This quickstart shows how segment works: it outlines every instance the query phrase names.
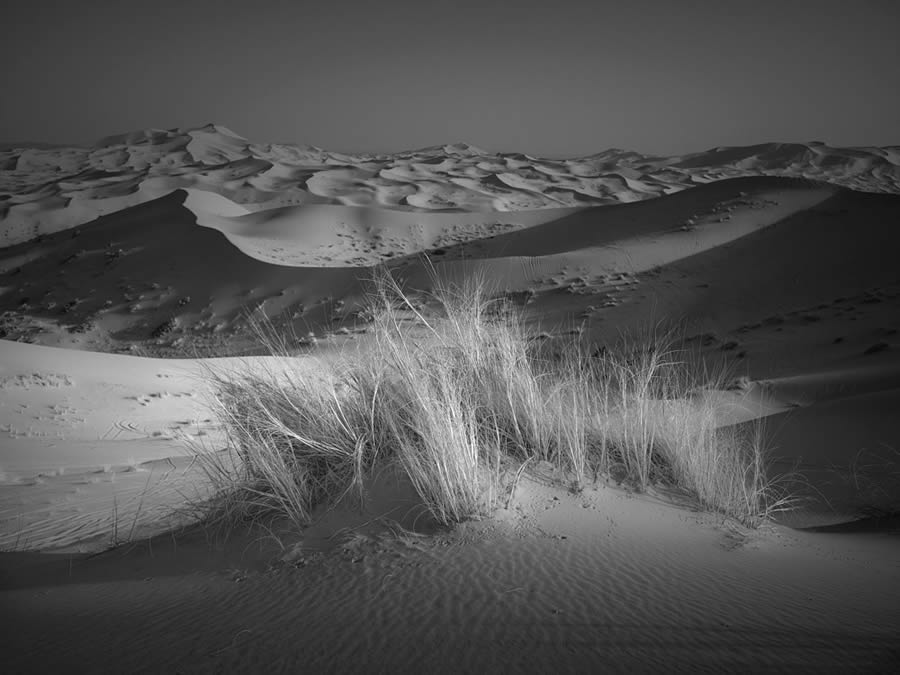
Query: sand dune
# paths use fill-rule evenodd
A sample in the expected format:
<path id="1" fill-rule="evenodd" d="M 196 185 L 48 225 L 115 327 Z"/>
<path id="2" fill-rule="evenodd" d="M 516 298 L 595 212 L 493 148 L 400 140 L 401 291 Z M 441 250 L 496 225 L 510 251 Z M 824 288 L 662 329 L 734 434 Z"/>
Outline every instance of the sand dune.
<path id="1" fill-rule="evenodd" d="M 99 672 L 342 671 L 787 671 L 886 672 L 899 657 L 893 642 L 900 620 L 893 588 L 899 585 L 897 515 L 900 510 L 900 324 L 900 270 L 893 256 L 900 246 L 900 149 L 832 148 L 819 143 L 773 143 L 663 158 L 615 149 L 570 160 L 491 152 L 462 143 L 382 155 L 349 155 L 307 146 L 253 144 L 222 126 L 148 131 L 105 137 L 92 148 L 0 149 L 0 525 L 0 591 L 14 618 L 5 665 L 13 673 L 73 667 Z M 408 477 L 394 466 L 370 478 L 362 506 L 343 499 L 301 531 L 234 531 L 228 541 L 190 523 L 186 498 L 209 488 L 189 452 L 195 442 L 223 448 L 222 428 L 210 413 L 205 365 L 311 372 L 344 348 L 367 343 L 372 326 L 364 298 L 374 266 L 385 264 L 420 308 L 428 308 L 434 282 L 483 277 L 491 292 L 518 305 L 525 322 L 547 340 L 579 333 L 594 350 L 653 325 L 675 325 L 698 362 L 730 367 L 731 381 L 658 406 L 677 415 L 712 400 L 718 428 L 763 421 L 774 475 L 797 473 L 789 488 L 802 502 L 756 531 L 698 509 L 695 501 L 659 484 L 637 494 L 609 480 L 568 491 L 556 467 L 536 461 L 497 513 L 450 528 L 439 527 Z M 265 357 L 250 319 L 265 317 L 296 337 L 290 359 Z"/>
<path id="2" fill-rule="evenodd" d="M 321 204 L 251 210 L 220 195 L 198 190 L 181 191 L 106 217 L 68 233 L 49 235 L 39 245 L 27 244 L 0 249 L 0 284 L 8 290 L 0 298 L 6 335 L 52 345 L 83 346 L 92 349 L 125 349 L 133 344 L 155 352 L 165 342 L 168 356 L 205 345 L 238 345 L 235 335 L 245 328 L 242 313 L 262 308 L 270 318 L 289 324 L 302 335 L 365 329 L 353 313 L 359 309 L 370 266 L 384 262 L 401 271 L 410 284 L 425 290 L 429 281 L 420 255 L 426 254 L 448 279 L 481 272 L 499 292 L 529 293 L 537 315 L 552 323 L 582 313 L 607 312 L 624 289 L 636 290 L 637 275 L 720 246 L 799 213 L 807 213 L 838 189 L 777 178 L 751 178 L 713 183 L 666 197 L 632 204 L 582 209 L 543 209 L 517 212 L 425 213 Z M 42 332 L 49 323 L 67 330 Z M 848 223 L 856 217 L 855 212 L 839 216 Z M 673 316 L 685 315 L 681 308 L 672 308 Z"/>
<path id="3" fill-rule="evenodd" d="M 654 310 L 694 323 L 697 331 L 715 333 L 717 344 L 736 340 L 735 350 L 745 349 L 757 374 L 802 368 L 807 364 L 821 365 L 839 358 L 890 358 L 892 337 L 896 322 L 900 275 L 885 251 L 894 250 L 899 243 L 897 230 L 889 225 L 900 215 L 900 203 L 896 196 L 839 191 L 808 210 L 798 211 L 770 227 L 762 228 L 723 246 L 707 248 L 640 278 L 646 297 L 611 310 L 604 318 L 604 323 L 628 323 Z M 884 353 L 865 355 L 866 350 L 885 342 Z"/>
<path id="4" fill-rule="evenodd" d="M 409 255 L 453 246 L 511 231 L 548 223 L 554 226 L 575 209 L 546 209 L 505 213 L 421 213 L 383 209 L 375 207 L 357 207 L 322 204 L 268 209 L 234 217 L 224 217 L 206 213 L 199 208 L 192 209 L 197 217 L 198 224 L 219 230 L 245 254 L 266 262 L 297 267 L 367 267 L 387 261 L 395 256 Z M 197 203 L 191 200 L 187 203 L 190 209 Z"/>
<path id="5" fill-rule="evenodd" d="M 81 224 L 121 208 L 149 201 L 180 187 L 212 191 L 242 203 L 370 205 L 421 211 L 448 210 L 511 211 L 633 202 L 730 177 L 770 175 L 808 178 L 865 191 L 895 193 L 900 189 L 900 152 L 895 148 L 834 148 L 818 143 L 795 144 L 772 143 L 740 148 L 720 148 L 678 157 L 653 157 L 616 149 L 572 159 L 545 159 L 517 153 L 490 152 L 462 142 L 387 155 L 349 155 L 307 146 L 253 143 L 224 127 L 211 124 L 194 129 L 146 130 L 103 138 L 91 148 L 11 148 L 0 151 L 0 195 L 0 231 L 6 246 Z"/>
<path id="6" fill-rule="evenodd" d="M 0 251 L 0 277 L 6 337 L 69 348 L 179 356 L 249 353 L 259 349 L 246 317 L 263 315 L 302 338 L 300 343 L 321 348 L 363 338 L 369 326 L 362 310 L 370 265 L 389 263 L 412 289 L 428 290 L 432 268 L 442 278 L 459 280 L 480 273 L 493 289 L 523 304 L 526 320 L 556 335 L 576 329 L 600 345 L 614 340 L 619 334 L 661 321 L 682 325 L 689 343 L 709 358 L 729 361 L 737 374 L 748 373 L 773 397 L 765 415 L 799 405 L 796 391 L 764 384 L 789 378 L 814 392 L 816 373 L 838 371 L 835 381 L 852 381 L 857 368 L 885 368 L 896 362 L 894 336 L 900 277 L 883 252 L 897 247 L 896 234 L 887 224 L 899 217 L 900 197 L 854 192 L 827 184 L 771 176 L 718 181 L 652 200 L 583 209 L 546 209 L 512 212 L 428 213 L 326 204 L 252 209 L 214 193 L 189 188 L 101 219 L 92 224 Z M 806 446 L 795 439 L 782 443 L 782 463 L 802 456 Z M 867 396 L 891 396 L 892 381 L 864 391 Z M 833 404 L 811 392 L 813 408 Z M 847 458 L 867 445 L 862 442 L 846 449 Z M 895 448 L 891 435 L 879 441 Z M 787 425 L 800 424 L 790 412 Z"/>

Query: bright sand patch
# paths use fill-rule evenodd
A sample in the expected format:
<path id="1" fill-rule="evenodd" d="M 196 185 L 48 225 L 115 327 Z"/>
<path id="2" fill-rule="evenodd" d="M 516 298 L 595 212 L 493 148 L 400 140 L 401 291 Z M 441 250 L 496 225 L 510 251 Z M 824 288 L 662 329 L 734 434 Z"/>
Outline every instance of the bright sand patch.
<path id="1" fill-rule="evenodd" d="M 0 345 L 0 428 L 2 432 L 2 488 L 0 492 L 0 544 L 5 550 L 38 549 L 94 550 L 167 527 L 172 508 L 184 499 L 179 490 L 190 492 L 190 463 L 184 439 L 215 438 L 215 424 L 201 399 L 203 392 L 195 363 L 95 353 L 64 350 L 3 341 Z"/>

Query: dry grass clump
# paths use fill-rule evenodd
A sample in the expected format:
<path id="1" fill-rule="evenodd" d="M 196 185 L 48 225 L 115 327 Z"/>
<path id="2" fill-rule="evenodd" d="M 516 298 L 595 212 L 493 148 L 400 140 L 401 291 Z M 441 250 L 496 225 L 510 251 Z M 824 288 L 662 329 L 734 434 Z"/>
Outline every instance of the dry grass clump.
<path id="1" fill-rule="evenodd" d="M 352 489 L 371 467 L 373 445 L 366 438 L 366 411 L 359 408 L 361 397 L 350 396 L 337 378 L 271 364 L 268 369 L 246 367 L 243 371 L 227 371 L 210 367 L 207 374 L 216 392 L 211 404 L 226 432 L 228 450 L 224 453 L 202 453 L 203 465 L 218 494 L 212 503 L 217 516 L 254 517 L 271 513 L 286 516 L 299 526 L 306 525 L 314 507 L 321 502 L 337 499 Z"/>
<path id="2" fill-rule="evenodd" d="M 591 356 L 577 339 L 552 352 L 527 332 L 511 306 L 489 300 L 484 284 L 472 281 L 455 288 L 435 282 L 439 311 L 426 314 L 387 272 L 375 276 L 370 302 L 374 323 L 374 339 L 331 360 L 290 360 L 285 341 L 270 335 L 268 341 L 282 363 L 266 368 L 246 366 L 241 372 L 208 371 L 216 392 L 213 406 L 228 435 L 228 452 L 202 455 L 219 496 L 210 503 L 210 513 L 235 517 L 286 516 L 302 527 L 318 504 L 335 502 L 350 494 L 362 497 L 364 480 L 383 462 L 399 462 L 434 517 L 445 525 L 491 511 L 501 503 L 511 475 L 526 461 L 548 461 L 570 474 L 577 483 L 605 476 L 641 489 L 661 480 L 691 492 L 704 506 L 753 526 L 777 507 L 765 474 L 761 434 L 747 434 L 743 428 L 719 426 L 714 398 L 692 395 L 704 386 L 724 388 L 723 383 L 693 369 L 660 338 Z"/>

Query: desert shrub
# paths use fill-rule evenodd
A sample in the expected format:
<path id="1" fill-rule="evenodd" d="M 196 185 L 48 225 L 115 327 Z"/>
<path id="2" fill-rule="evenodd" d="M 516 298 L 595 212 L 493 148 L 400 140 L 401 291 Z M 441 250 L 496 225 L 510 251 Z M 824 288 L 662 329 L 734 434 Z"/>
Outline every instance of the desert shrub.
<path id="1" fill-rule="evenodd" d="M 211 403 L 227 434 L 228 452 L 203 455 L 219 496 L 209 504 L 216 514 L 255 518 L 265 514 L 286 516 L 302 527 L 318 504 L 335 502 L 352 493 L 362 499 L 364 479 L 384 461 L 401 465 L 435 519 L 449 524 L 495 509 L 508 486 L 510 473 L 531 460 L 551 462 L 578 483 L 604 476 L 641 490 L 660 481 L 688 490 L 705 507 L 753 525 L 777 506 L 765 473 L 762 437 L 754 428 L 721 426 L 714 397 L 697 394 L 708 388 L 724 389 L 723 375 L 711 376 L 673 348 L 669 334 L 592 351 L 576 336 L 561 344 L 527 331 L 513 306 L 490 299 L 485 284 L 474 279 L 456 287 L 434 282 L 438 311 L 426 313 L 387 272 L 375 275 L 368 303 L 374 324 L 372 338 L 329 359 L 294 358 L 285 336 L 260 331 L 275 360 L 229 372 L 210 367 L 208 376 L 216 393 Z"/>

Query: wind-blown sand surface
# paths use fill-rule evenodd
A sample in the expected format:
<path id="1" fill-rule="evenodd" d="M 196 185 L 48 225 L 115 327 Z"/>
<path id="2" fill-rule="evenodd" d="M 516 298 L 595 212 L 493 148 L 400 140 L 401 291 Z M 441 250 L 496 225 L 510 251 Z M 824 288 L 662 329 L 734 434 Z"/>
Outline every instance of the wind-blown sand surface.
<path id="1" fill-rule="evenodd" d="M 897 148 L 830 148 L 821 144 L 770 144 L 661 159 L 615 150 L 580 159 L 551 160 L 453 145 L 382 156 L 353 156 L 288 145 L 254 145 L 219 126 L 143 132 L 105 139 L 94 148 L 11 149 L 1 152 L 0 313 L 0 569 L 10 672 L 376 672 L 667 671 L 884 672 L 899 661 L 900 514 L 900 265 L 900 172 Z M 369 338 L 365 281 L 382 262 L 427 302 L 431 271 L 450 281 L 481 274 L 550 337 L 579 332 L 599 347 L 659 320 L 677 325 L 702 360 L 732 367 L 733 387 L 706 394 L 721 402 L 721 425 L 764 419 L 775 473 L 797 472 L 798 508 L 755 530 L 695 509 L 690 500 L 661 488 L 641 495 L 604 482 L 574 494 L 556 485 L 551 465 L 527 470 L 508 504 L 491 517 L 449 529 L 436 526 L 408 481 L 388 471 L 373 480 L 363 512 L 341 503 L 302 532 L 282 532 L 280 545 L 260 531 L 233 533 L 229 540 L 191 525 L 191 503 L 209 488 L 190 448 L 221 448 L 222 430 L 209 411 L 205 364 L 302 369 Z M 294 359 L 263 357 L 247 316 L 263 316 L 300 337 Z"/>

